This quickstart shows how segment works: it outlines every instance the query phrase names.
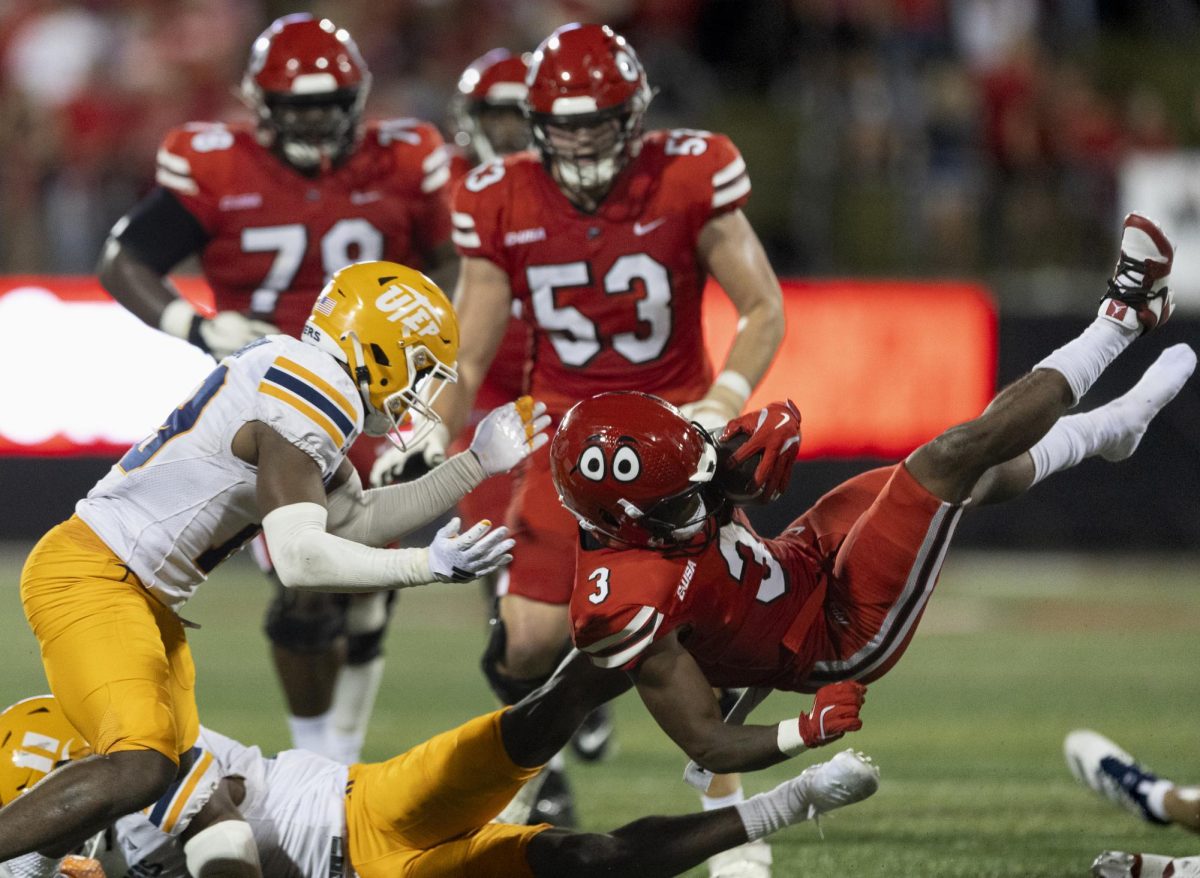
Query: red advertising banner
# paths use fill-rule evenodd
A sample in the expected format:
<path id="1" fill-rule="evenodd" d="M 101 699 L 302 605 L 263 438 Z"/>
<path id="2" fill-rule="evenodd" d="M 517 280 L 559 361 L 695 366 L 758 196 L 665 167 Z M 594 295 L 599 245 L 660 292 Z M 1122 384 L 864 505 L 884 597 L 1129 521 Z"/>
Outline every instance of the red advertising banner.
<path id="1" fill-rule="evenodd" d="M 994 390 L 996 359 L 996 314 L 988 291 L 975 284 L 836 280 L 784 282 L 787 333 L 780 354 L 750 404 L 791 396 L 804 413 L 804 457 L 900 457 L 936 433 L 983 411 Z M 0 281 L 0 456 L 117 455 L 150 432 L 213 366 L 211 359 L 186 343 L 150 329 L 110 299 L 93 278 L 13 276 Z M 705 330 L 711 357 L 719 369 L 736 330 L 736 311 L 718 290 L 705 298 Z M 180 279 L 181 291 L 201 306 L 211 300 L 206 286 L 199 279 Z"/>

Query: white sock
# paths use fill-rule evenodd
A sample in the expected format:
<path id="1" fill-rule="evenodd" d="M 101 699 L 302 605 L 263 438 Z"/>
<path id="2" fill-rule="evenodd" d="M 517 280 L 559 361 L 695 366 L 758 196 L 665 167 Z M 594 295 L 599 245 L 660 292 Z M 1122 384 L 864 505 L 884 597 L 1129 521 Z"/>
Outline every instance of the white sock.
<path id="1" fill-rule="evenodd" d="M 771 791 L 757 794 L 734 806 L 743 822 L 748 838 L 752 842 L 765 837 L 785 827 L 806 820 L 809 807 L 799 792 L 796 777 L 782 783 Z"/>
<path id="2" fill-rule="evenodd" d="M 289 715 L 287 719 L 293 745 L 297 749 L 301 749 L 327 756 L 330 756 L 330 748 L 329 727 L 331 711 L 312 717 L 301 717 Z"/>
<path id="3" fill-rule="evenodd" d="M 364 664 L 358 665 L 344 665 L 340 670 L 334 687 L 330 726 L 331 757 L 346 764 L 352 764 L 359 761 L 368 726 L 384 670 L 385 660 L 382 655 Z"/>
<path id="4" fill-rule="evenodd" d="M 1076 465 L 1087 457 L 1099 455 L 1110 461 L 1123 460 L 1133 454 L 1152 420 L 1164 406 L 1174 398 L 1190 377 L 1196 366 L 1196 354 L 1185 344 L 1177 344 L 1165 350 L 1130 391 L 1117 399 L 1090 412 L 1064 417 L 1029 451 L 1034 467 L 1034 485 L 1053 473 Z"/>
<path id="5" fill-rule="evenodd" d="M 1161 820 L 1170 821 L 1170 818 L 1165 809 L 1165 797 L 1167 793 L 1175 788 L 1175 784 L 1168 780 L 1160 779 L 1152 784 L 1146 796 L 1147 807 L 1154 816 Z"/>
<path id="6" fill-rule="evenodd" d="M 553 771 L 561 771 L 565 769 L 565 760 L 562 750 L 553 756 L 549 761 L 546 766 L 547 769 Z"/>
<path id="7" fill-rule="evenodd" d="M 706 812 L 737 805 L 745 801 L 744 789 L 740 786 L 733 792 L 724 796 L 712 797 L 702 794 L 701 798 L 702 810 Z"/>
<path id="8" fill-rule="evenodd" d="M 1097 318 L 1076 338 L 1056 350 L 1036 365 L 1033 369 L 1052 369 L 1062 374 L 1067 381 L 1073 394 L 1073 405 L 1084 396 L 1107 366 L 1137 337 L 1139 331 L 1126 329 L 1107 319 Z"/>

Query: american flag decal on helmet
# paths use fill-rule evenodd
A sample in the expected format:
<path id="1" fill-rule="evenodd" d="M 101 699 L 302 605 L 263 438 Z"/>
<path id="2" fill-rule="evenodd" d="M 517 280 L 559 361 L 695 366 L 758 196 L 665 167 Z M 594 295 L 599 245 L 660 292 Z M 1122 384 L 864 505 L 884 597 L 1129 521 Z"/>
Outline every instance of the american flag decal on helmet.
<path id="1" fill-rule="evenodd" d="M 334 309 L 336 302 L 334 298 L 327 295 L 322 295 L 318 300 L 314 308 L 317 313 L 328 317 Z"/>

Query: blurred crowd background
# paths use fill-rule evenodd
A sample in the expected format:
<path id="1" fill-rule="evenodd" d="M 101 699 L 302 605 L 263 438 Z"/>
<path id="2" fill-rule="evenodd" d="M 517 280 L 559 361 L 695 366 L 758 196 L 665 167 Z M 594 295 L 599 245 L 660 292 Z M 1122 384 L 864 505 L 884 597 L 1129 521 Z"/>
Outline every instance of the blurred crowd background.
<path id="1" fill-rule="evenodd" d="M 250 0 L 0 0 L 0 272 L 90 273 L 109 226 L 152 184 L 156 146 L 167 128 L 188 120 L 229 119 L 245 115 L 234 93 L 254 37 L 274 16 L 303 9 L 328 16 L 355 36 L 374 75 L 370 115 L 412 115 L 446 123 L 449 100 L 462 67 L 490 47 L 530 50 L 555 26 L 569 20 L 607 21 L 630 38 L 659 91 L 648 124 L 721 130 L 732 136 L 747 158 L 755 190 L 747 211 L 782 275 L 987 276 L 1001 295 L 1019 296 L 1020 284 L 1003 280 L 1045 270 L 1107 271 L 1117 224 L 1117 169 L 1134 152 L 1174 150 L 1200 141 L 1200 6 L 1193 0 L 429 0 L 341 0 L 325 4 Z"/>

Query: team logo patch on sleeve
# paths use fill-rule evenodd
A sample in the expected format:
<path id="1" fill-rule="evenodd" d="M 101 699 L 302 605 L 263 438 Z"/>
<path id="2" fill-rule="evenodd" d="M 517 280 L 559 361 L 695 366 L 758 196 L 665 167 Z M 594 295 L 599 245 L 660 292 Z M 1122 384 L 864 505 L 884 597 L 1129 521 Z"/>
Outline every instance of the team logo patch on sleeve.
<path id="1" fill-rule="evenodd" d="M 259 392 L 282 401 L 295 409 L 326 432 L 336 447 L 341 448 L 353 430 L 356 422 L 356 411 L 344 395 L 321 377 L 297 363 L 285 357 L 278 357 L 266 373 L 258 388 Z"/>

